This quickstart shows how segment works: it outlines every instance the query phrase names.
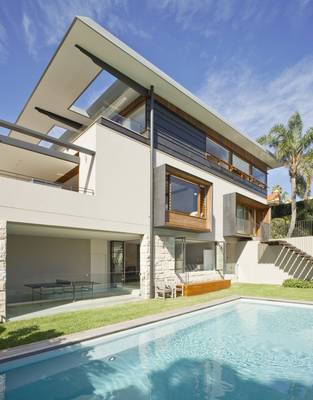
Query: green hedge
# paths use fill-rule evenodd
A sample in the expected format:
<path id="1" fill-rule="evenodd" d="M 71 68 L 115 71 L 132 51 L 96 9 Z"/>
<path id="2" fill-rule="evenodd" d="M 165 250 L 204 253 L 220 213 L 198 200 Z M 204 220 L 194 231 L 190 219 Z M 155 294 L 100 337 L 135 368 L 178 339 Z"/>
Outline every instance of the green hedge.
<path id="1" fill-rule="evenodd" d="M 304 280 L 298 279 L 288 279 L 283 282 L 283 287 L 298 288 L 312 288 L 313 290 L 313 281 Z"/>

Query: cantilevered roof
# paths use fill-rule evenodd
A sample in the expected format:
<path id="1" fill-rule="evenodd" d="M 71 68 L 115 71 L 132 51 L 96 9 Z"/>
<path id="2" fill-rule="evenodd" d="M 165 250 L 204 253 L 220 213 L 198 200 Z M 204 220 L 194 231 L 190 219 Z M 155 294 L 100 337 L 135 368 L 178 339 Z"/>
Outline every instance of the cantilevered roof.
<path id="1" fill-rule="evenodd" d="M 218 114 L 186 89 L 137 53 L 91 19 L 84 17 L 76 17 L 54 55 L 18 118 L 17 123 L 44 133 L 49 131 L 55 122 L 51 119 L 35 110 L 35 107 L 39 107 L 87 126 L 91 122 L 87 115 L 80 114 L 70 109 L 73 103 L 95 78 L 101 72 L 101 68 L 94 63 L 75 46 L 77 44 L 148 90 L 152 84 L 156 94 L 168 101 L 238 145 L 265 163 L 270 169 L 280 166 L 277 160 L 257 143 L 246 136 L 235 128 Z M 17 137 L 21 134 L 12 132 L 13 136 Z M 36 139 L 28 138 L 24 139 L 36 142 Z"/>

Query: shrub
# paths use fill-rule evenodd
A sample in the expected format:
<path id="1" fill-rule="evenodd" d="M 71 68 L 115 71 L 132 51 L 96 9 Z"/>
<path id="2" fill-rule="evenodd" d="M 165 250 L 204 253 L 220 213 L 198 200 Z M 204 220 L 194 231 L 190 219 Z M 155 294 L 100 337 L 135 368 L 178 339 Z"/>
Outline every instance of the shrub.
<path id="1" fill-rule="evenodd" d="M 272 219 L 271 226 L 271 237 L 275 239 L 284 238 L 287 236 L 289 226 L 289 222 L 288 219 L 284 218 L 274 218 L 276 219 Z"/>
<path id="2" fill-rule="evenodd" d="M 283 287 L 298 288 L 312 288 L 313 290 L 313 281 L 304 280 L 298 279 L 288 279 L 283 282 Z"/>

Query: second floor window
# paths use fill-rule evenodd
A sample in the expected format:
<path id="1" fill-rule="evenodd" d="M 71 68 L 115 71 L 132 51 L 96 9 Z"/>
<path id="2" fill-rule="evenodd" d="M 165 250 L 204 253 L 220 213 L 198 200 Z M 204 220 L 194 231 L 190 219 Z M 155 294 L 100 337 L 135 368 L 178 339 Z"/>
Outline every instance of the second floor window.
<path id="1" fill-rule="evenodd" d="M 266 184 L 266 172 L 263 171 L 253 166 L 252 169 L 252 176 L 259 181 L 265 184 Z"/>
<path id="2" fill-rule="evenodd" d="M 206 140 L 206 152 L 215 157 L 228 163 L 229 161 L 229 151 L 225 149 L 225 148 L 213 141 L 207 137 Z"/>
<path id="3" fill-rule="evenodd" d="M 249 163 L 245 161 L 239 157 L 237 155 L 233 154 L 233 163 L 232 163 L 234 167 L 248 175 L 250 174 L 250 167 Z"/>
<path id="4" fill-rule="evenodd" d="M 192 216 L 202 218 L 206 218 L 206 209 L 205 205 L 207 188 L 204 186 L 183 179 L 172 175 L 168 175 L 167 204 L 168 211 L 174 211 L 186 214 Z"/>

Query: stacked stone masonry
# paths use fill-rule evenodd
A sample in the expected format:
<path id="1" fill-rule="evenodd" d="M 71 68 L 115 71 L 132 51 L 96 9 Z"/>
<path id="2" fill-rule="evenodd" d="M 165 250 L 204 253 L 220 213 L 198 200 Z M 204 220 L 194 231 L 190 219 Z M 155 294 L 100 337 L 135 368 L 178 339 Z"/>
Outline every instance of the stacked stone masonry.
<path id="1" fill-rule="evenodd" d="M 198 271 L 190 272 L 187 274 L 183 273 L 179 274 L 175 272 L 175 237 L 161 236 L 155 235 L 155 263 L 154 276 L 155 284 L 166 281 L 176 283 L 188 282 L 189 283 L 220 279 L 221 277 L 217 271 Z M 145 235 L 141 241 L 140 252 L 140 257 L 141 263 L 140 267 L 141 277 L 141 293 L 144 298 L 149 298 L 150 294 L 150 242 L 149 235 Z"/>
<path id="2" fill-rule="evenodd" d="M 6 244 L 7 238 L 6 221 L 4 221 L 0 220 L 0 320 L 2 323 L 5 319 L 6 313 Z"/>

